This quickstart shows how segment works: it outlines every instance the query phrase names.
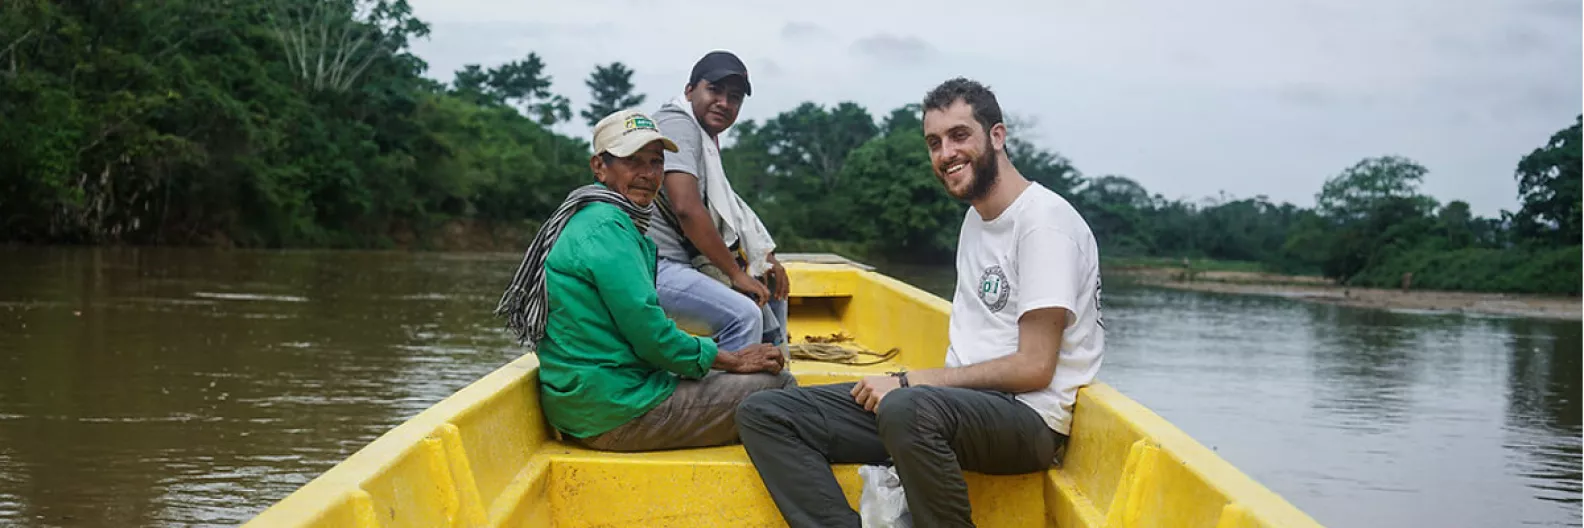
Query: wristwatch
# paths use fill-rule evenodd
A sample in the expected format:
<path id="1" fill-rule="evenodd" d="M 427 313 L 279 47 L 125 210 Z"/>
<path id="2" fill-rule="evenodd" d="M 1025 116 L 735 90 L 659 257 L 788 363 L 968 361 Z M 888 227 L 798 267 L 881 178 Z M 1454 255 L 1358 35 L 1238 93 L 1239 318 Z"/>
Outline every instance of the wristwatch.
<path id="1" fill-rule="evenodd" d="M 900 387 L 904 388 L 910 386 L 906 371 L 899 372 L 889 372 L 888 374 L 899 379 Z"/>

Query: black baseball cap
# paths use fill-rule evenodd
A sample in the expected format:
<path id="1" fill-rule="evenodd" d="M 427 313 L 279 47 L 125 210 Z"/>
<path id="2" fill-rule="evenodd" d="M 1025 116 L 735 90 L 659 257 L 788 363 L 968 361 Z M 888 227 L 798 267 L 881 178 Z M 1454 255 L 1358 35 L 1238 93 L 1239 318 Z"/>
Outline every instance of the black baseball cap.
<path id="1" fill-rule="evenodd" d="M 732 53 L 727 51 L 712 51 L 699 60 L 692 69 L 689 85 L 695 84 L 701 79 L 714 83 L 728 76 L 737 75 L 741 77 L 743 82 L 745 95 L 752 95 L 752 91 L 748 76 L 746 67 L 740 59 Z"/>

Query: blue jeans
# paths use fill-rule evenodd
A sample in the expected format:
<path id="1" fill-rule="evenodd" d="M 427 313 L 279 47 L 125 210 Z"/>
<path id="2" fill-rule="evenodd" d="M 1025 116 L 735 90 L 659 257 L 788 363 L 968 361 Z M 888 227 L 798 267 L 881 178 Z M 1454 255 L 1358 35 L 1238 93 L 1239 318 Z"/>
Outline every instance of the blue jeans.
<path id="1" fill-rule="evenodd" d="M 786 327 L 787 307 L 785 300 L 771 300 L 762 309 L 748 296 L 729 287 L 698 271 L 689 265 L 661 258 L 657 267 L 657 292 L 661 307 L 684 331 L 711 336 L 721 350 L 736 351 L 758 343 L 782 344 L 787 341 Z"/>

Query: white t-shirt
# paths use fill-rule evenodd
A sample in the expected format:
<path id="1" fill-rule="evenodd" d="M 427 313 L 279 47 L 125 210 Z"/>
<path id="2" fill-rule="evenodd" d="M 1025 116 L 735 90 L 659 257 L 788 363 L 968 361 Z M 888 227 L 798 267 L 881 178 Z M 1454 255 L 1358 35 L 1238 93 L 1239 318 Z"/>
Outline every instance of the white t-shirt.
<path id="1" fill-rule="evenodd" d="M 1037 411 L 1053 431 L 1068 435 L 1077 390 L 1093 380 L 1100 366 L 1105 342 L 1100 302 L 1101 283 L 1097 247 L 1089 226 L 1067 200 L 1037 183 L 1028 186 L 1000 216 L 986 223 L 975 209 L 969 206 L 959 237 L 956 261 L 957 279 L 952 305 L 946 365 L 950 367 L 970 365 L 1007 356 L 1017 351 L 1019 336 L 1018 320 L 1026 313 L 1037 308 L 1060 307 L 1071 312 L 1061 341 L 1060 358 L 1050 384 L 1041 390 L 1016 395 L 1017 399 Z"/>

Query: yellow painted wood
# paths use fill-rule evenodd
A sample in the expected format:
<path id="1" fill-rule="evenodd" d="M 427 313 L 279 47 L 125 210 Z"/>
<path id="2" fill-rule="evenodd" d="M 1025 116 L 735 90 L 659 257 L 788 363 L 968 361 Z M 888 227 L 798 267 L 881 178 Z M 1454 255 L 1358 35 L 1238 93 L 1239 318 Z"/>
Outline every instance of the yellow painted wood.
<path id="1" fill-rule="evenodd" d="M 249 527 L 345 526 L 710 527 L 785 527 L 741 446 L 634 454 L 593 452 L 553 440 L 539 411 L 535 357 L 527 354 L 489 374 L 390 431 L 251 520 Z M 1062 467 L 1044 473 L 1010 476 L 966 475 L 976 524 L 985 527 L 1059 526 L 1084 528 L 1166 526 L 1219 528 L 1319 526 L 1308 516 L 1257 483 L 1157 415 L 1101 382 L 1080 391 L 1069 448 Z M 900 347 L 902 351 L 891 363 L 865 367 L 796 361 L 790 367 L 804 385 L 845 381 L 892 370 L 938 366 L 944 361 L 949 304 L 914 287 L 859 266 L 823 258 L 816 262 L 785 262 L 793 280 L 789 315 L 792 339 L 844 332 L 872 351 Z M 852 507 L 858 503 L 860 484 L 854 464 L 832 468 Z"/>

